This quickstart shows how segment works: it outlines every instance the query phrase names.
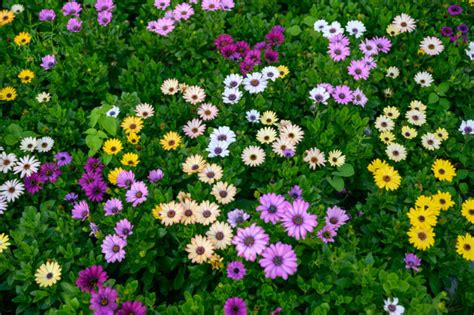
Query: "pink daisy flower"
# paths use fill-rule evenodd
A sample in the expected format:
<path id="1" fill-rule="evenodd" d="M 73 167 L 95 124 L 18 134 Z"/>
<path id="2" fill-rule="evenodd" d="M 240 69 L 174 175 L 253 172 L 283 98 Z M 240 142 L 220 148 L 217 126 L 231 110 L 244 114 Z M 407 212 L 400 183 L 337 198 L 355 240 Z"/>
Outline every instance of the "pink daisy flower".
<path id="1" fill-rule="evenodd" d="M 374 41 L 372 40 L 367 39 L 365 40 L 359 44 L 359 49 L 367 56 L 377 55 L 378 54 L 378 50 L 376 45 Z"/>
<path id="2" fill-rule="evenodd" d="M 348 73 L 356 80 L 362 79 L 367 80 L 368 77 L 370 72 L 368 67 L 366 66 L 364 61 L 362 60 L 352 60 L 349 66 L 348 67 Z"/>
<path id="3" fill-rule="evenodd" d="M 157 19 L 156 31 L 159 35 L 166 36 L 171 32 L 174 30 L 174 22 L 172 19 L 166 18 L 162 18 L 158 20 Z"/>
<path id="4" fill-rule="evenodd" d="M 202 9 L 208 11 L 213 11 L 220 10 L 221 6 L 221 4 L 220 0 L 203 0 L 202 3 Z"/>
<path id="5" fill-rule="evenodd" d="M 280 277 L 287 281 L 289 275 L 291 275 L 295 273 L 297 269 L 297 257 L 295 253 L 290 245 L 279 242 L 268 247 L 267 247 L 262 254 L 262 258 L 259 263 L 264 270 L 267 278 L 275 279 L 276 277 Z"/>
<path id="6" fill-rule="evenodd" d="M 104 240 L 101 246 L 102 252 L 105 256 L 105 258 L 108 263 L 112 263 L 117 261 L 121 262 L 125 257 L 126 253 L 124 249 L 127 243 L 126 241 L 117 235 L 107 235 Z"/>
<path id="7" fill-rule="evenodd" d="M 243 257 L 247 260 L 251 261 L 255 261 L 257 255 L 261 254 L 267 245 L 269 241 L 269 236 L 265 233 L 264 229 L 258 226 L 254 222 L 250 227 L 244 228 L 238 228 L 237 233 L 233 238 L 232 242 L 236 247 L 237 252 L 240 257 Z"/>
<path id="8" fill-rule="evenodd" d="M 209 103 L 205 103 L 200 106 L 198 110 L 198 114 L 202 120 L 207 121 L 212 120 L 216 118 L 219 111 L 217 107 L 216 106 Z"/>
<path id="9" fill-rule="evenodd" d="M 317 216 L 307 213 L 307 209 L 309 208 L 309 203 L 301 199 L 296 199 L 292 204 L 288 203 L 286 211 L 282 214 L 282 221 L 283 225 L 289 236 L 294 237 L 298 240 L 306 237 L 307 232 L 312 232 L 317 225 Z"/>
<path id="10" fill-rule="evenodd" d="M 170 0 L 155 0 L 154 5 L 155 7 L 164 11 L 170 4 Z"/>
<path id="11" fill-rule="evenodd" d="M 325 243 L 333 243 L 334 241 L 334 237 L 337 236 L 337 233 L 333 227 L 326 225 L 317 233 L 318 238 L 322 240 Z"/>
<path id="12" fill-rule="evenodd" d="M 187 122 L 187 124 L 183 127 L 183 131 L 186 135 L 187 136 L 193 139 L 203 134 L 206 128 L 206 124 L 202 124 L 202 120 L 196 118 L 192 120 Z"/>
<path id="13" fill-rule="evenodd" d="M 137 181 L 132 184 L 130 188 L 131 189 L 126 192 L 126 198 L 127 202 L 132 203 L 133 207 L 135 207 L 142 203 L 146 201 L 148 194 L 148 190 L 146 186 L 143 182 L 139 181 Z"/>
<path id="14" fill-rule="evenodd" d="M 336 102 L 340 104 L 347 104 L 352 101 L 353 97 L 353 96 L 352 92 L 348 86 L 344 85 L 339 85 L 337 86 L 336 86 L 332 94 L 333 97 Z"/>
<path id="15" fill-rule="evenodd" d="M 329 39 L 329 43 L 332 44 L 340 44 L 344 46 L 349 46 L 350 43 L 348 38 L 343 34 L 338 34 L 331 36 Z"/>
<path id="16" fill-rule="evenodd" d="M 339 43 L 332 43 L 329 45 L 328 52 L 329 54 L 331 59 L 337 62 L 346 59 L 350 54 L 350 50 L 348 46 L 345 46 Z"/>
<path id="17" fill-rule="evenodd" d="M 361 105 L 359 106 L 365 107 L 366 103 L 367 103 L 368 99 L 362 91 L 358 88 L 353 92 L 353 98 L 352 103 L 356 105 Z"/>
<path id="18" fill-rule="evenodd" d="M 178 4 L 173 11 L 173 15 L 176 21 L 177 20 L 187 20 L 194 14 L 194 10 L 193 9 L 189 4 L 185 3 L 180 3 L 182 4 Z"/>

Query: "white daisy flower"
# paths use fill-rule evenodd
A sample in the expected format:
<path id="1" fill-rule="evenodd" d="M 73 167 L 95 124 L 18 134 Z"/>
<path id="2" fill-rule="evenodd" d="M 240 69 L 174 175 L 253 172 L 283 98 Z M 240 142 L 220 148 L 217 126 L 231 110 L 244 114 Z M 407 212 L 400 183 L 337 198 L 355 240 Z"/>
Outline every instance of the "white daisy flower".
<path id="1" fill-rule="evenodd" d="M 405 116 L 410 124 L 417 126 L 421 126 L 426 123 L 426 116 L 425 112 L 419 110 L 413 109 L 407 112 L 406 112 Z"/>
<path id="2" fill-rule="evenodd" d="M 50 101 L 51 97 L 51 95 L 50 94 L 46 92 L 41 92 L 43 93 L 39 93 L 36 97 L 36 100 L 40 103 L 45 103 Z"/>
<path id="3" fill-rule="evenodd" d="M 356 38 L 360 38 L 364 33 L 366 31 L 366 27 L 365 26 L 361 21 L 356 20 L 352 20 L 348 22 L 345 28 L 348 33 Z"/>
<path id="4" fill-rule="evenodd" d="M 304 132 L 299 126 L 292 124 L 291 124 L 284 126 L 280 131 L 280 137 L 289 141 L 292 145 L 296 145 L 297 144 L 303 140 Z"/>
<path id="5" fill-rule="evenodd" d="M 385 131 L 389 131 L 393 130 L 394 126 L 394 124 L 393 120 L 388 117 L 384 115 L 381 115 L 377 117 L 375 123 L 375 127 L 378 131 L 382 132 Z"/>
<path id="6" fill-rule="evenodd" d="M 15 154 L 11 153 L 7 154 L 6 152 L 1 152 L 0 155 L 0 172 L 6 173 L 10 171 L 14 166 L 17 160 L 17 158 Z"/>
<path id="7" fill-rule="evenodd" d="M 323 152 L 316 148 L 312 148 L 305 151 L 303 160 L 309 164 L 310 169 L 315 169 L 319 166 L 325 166 L 326 160 L 324 152 Z"/>
<path id="8" fill-rule="evenodd" d="M 35 150 L 37 143 L 37 142 L 36 138 L 30 137 L 26 137 L 21 140 L 20 149 L 24 152 L 32 152 Z"/>
<path id="9" fill-rule="evenodd" d="M 401 145 L 396 143 L 392 143 L 388 145 L 386 149 L 386 153 L 389 158 L 390 159 L 396 162 L 398 162 L 406 159 L 407 155 L 407 152 L 404 146 Z"/>
<path id="10" fill-rule="evenodd" d="M 474 134 L 474 120 L 469 120 L 465 121 L 462 121 L 460 126 L 459 131 L 464 135 L 470 135 Z"/>
<path id="11" fill-rule="evenodd" d="M 391 315 L 401 315 L 404 313 L 405 309 L 403 306 L 399 305 L 398 304 L 398 298 L 395 297 L 393 300 L 389 298 L 388 299 L 384 301 L 384 310 L 388 312 Z"/>
<path id="12" fill-rule="evenodd" d="M 116 106 L 114 106 L 108 111 L 107 111 L 106 115 L 110 117 L 118 117 L 119 113 L 120 113 L 120 109 Z"/>
<path id="13" fill-rule="evenodd" d="M 204 101 L 206 96 L 204 89 L 198 86 L 191 86 L 187 87 L 183 94 L 183 97 L 186 102 L 193 104 L 193 105 L 198 104 Z"/>
<path id="14" fill-rule="evenodd" d="M 335 35 L 342 34 L 344 33 L 344 29 L 342 28 L 340 23 L 336 21 L 334 21 L 325 28 L 323 30 L 323 36 L 327 38 L 329 38 Z"/>
<path id="15" fill-rule="evenodd" d="M 0 214 L 3 214 L 7 208 L 8 205 L 7 204 L 6 198 L 4 196 L 0 195 Z"/>
<path id="16" fill-rule="evenodd" d="M 429 73 L 425 71 L 421 71 L 423 72 L 419 72 L 415 75 L 414 79 L 416 83 L 423 87 L 428 87 L 432 85 L 430 84 L 434 81 L 432 75 Z"/>
<path id="17" fill-rule="evenodd" d="M 223 102 L 227 104 L 235 104 L 239 102 L 243 95 L 241 91 L 237 88 L 225 88 L 225 89 L 222 95 L 223 97 Z"/>
<path id="18" fill-rule="evenodd" d="M 259 123 L 260 115 L 260 113 L 256 110 L 252 109 L 252 110 L 246 112 L 246 118 L 249 122 L 254 123 Z"/>
<path id="19" fill-rule="evenodd" d="M 421 137 L 422 146 L 428 150 L 432 151 L 435 150 L 439 149 L 440 147 L 441 142 L 435 134 L 431 133 L 427 133 Z"/>
<path id="20" fill-rule="evenodd" d="M 388 77 L 394 79 L 398 77 L 400 72 L 399 73 L 399 69 L 396 67 L 392 66 L 386 69 L 386 77 Z"/>
<path id="21" fill-rule="evenodd" d="M 322 19 L 318 20 L 314 23 L 314 30 L 320 32 L 321 32 L 329 25 L 327 21 Z"/>
<path id="22" fill-rule="evenodd" d="M 168 95 L 173 95 L 177 93 L 180 89 L 179 85 L 180 85 L 178 80 L 174 79 L 166 79 L 162 84 L 160 88 L 163 94 Z"/>
<path id="23" fill-rule="evenodd" d="M 286 138 L 279 138 L 277 139 L 272 144 L 272 151 L 281 157 L 285 157 L 286 150 L 290 150 L 294 151 L 295 150 L 295 146 Z"/>
<path id="24" fill-rule="evenodd" d="M 29 176 L 32 174 L 37 172 L 40 166 L 40 162 L 33 156 L 22 156 L 16 164 L 13 170 L 14 170 L 15 175 L 16 174 L 20 173 L 21 178 Z"/>
<path id="25" fill-rule="evenodd" d="M 16 4 L 12 5 L 12 6 L 10 10 L 16 14 L 22 13 L 24 10 L 24 6 L 20 4 Z"/>
<path id="26" fill-rule="evenodd" d="M 229 144 L 235 142 L 236 138 L 236 136 L 234 132 L 227 126 L 221 126 L 213 130 L 210 136 L 211 142 L 218 142 L 220 141 L 225 142 Z"/>
<path id="27" fill-rule="evenodd" d="M 40 152 L 47 152 L 51 150 L 54 144 L 54 140 L 50 137 L 46 136 L 47 137 L 43 137 L 37 140 L 37 143 L 36 150 Z"/>
<path id="28" fill-rule="evenodd" d="M 416 22 L 413 18 L 408 15 L 404 13 L 402 13 L 394 18 L 392 25 L 398 29 L 400 33 L 409 32 L 411 32 L 416 29 Z"/>
<path id="29" fill-rule="evenodd" d="M 211 141 L 207 149 L 208 153 L 209 151 L 208 157 L 210 158 L 220 156 L 220 157 L 224 157 L 228 156 L 230 152 L 229 153 L 228 147 L 229 143 L 224 141 Z"/>
<path id="30" fill-rule="evenodd" d="M 250 74 L 243 80 L 244 88 L 247 91 L 251 94 L 261 93 L 262 92 L 266 89 L 268 82 L 262 75 L 261 73 L 257 72 Z"/>
<path id="31" fill-rule="evenodd" d="M 0 186 L 0 196 L 3 196 L 7 201 L 8 202 L 12 202 L 14 201 L 21 196 L 24 192 L 24 185 L 16 179 L 11 180 L 5 182 L 5 183 Z"/>
<path id="32" fill-rule="evenodd" d="M 272 66 L 267 66 L 261 70 L 261 72 L 264 78 L 268 79 L 266 80 L 270 80 L 274 81 L 279 77 L 280 73 L 280 72 L 276 67 Z"/>
<path id="33" fill-rule="evenodd" d="M 469 43 L 469 47 L 465 50 L 467 55 L 470 59 L 470 60 L 474 60 L 474 41 L 472 41 Z"/>
<path id="34" fill-rule="evenodd" d="M 311 89 L 309 93 L 310 95 L 310 99 L 316 104 L 321 103 L 325 105 L 327 105 L 327 102 L 330 97 L 330 95 L 324 87 L 318 87 Z"/>
<path id="35" fill-rule="evenodd" d="M 443 43 L 436 37 L 432 37 L 428 36 L 423 39 L 420 44 L 420 48 L 427 54 L 433 56 L 440 54 L 444 49 Z"/>
<path id="36" fill-rule="evenodd" d="M 265 161 L 265 153 L 263 149 L 257 146 L 247 146 L 243 151 L 241 155 L 241 158 L 245 165 L 253 167 L 260 165 Z"/>
<path id="37" fill-rule="evenodd" d="M 146 103 L 141 103 L 136 106 L 135 109 L 136 116 L 141 117 L 145 119 L 152 117 L 154 114 L 154 109 L 150 104 Z"/>
<path id="38" fill-rule="evenodd" d="M 243 76 L 242 76 L 238 74 L 229 74 L 224 80 L 224 84 L 226 88 L 238 88 L 241 84 L 243 80 Z"/>

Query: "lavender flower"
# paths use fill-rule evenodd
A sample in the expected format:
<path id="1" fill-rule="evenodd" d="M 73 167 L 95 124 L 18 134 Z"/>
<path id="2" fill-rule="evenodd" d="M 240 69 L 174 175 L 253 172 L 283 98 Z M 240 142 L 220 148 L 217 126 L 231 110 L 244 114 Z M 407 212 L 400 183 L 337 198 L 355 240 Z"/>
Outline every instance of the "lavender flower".
<path id="1" fill-rule="evenodd" d="M 82 10 L 82 8 L 80 4 L 74 1 L 72 1 L 67 3 L 62 7 L 63 15 L 66 16 L 70 16 L 68 15 L 75 16 L 79 16 L 79 15 Z"/>
<path id="2" fill-rule="evenodd" d="M 56 63 L 56 59 L 54 55 L 47 55 L 42 58 L 42 60 L 41 67 L 45 69 L 45 70 L 49 70 L 53 68 Z"/>
<path id="3" fill-rule="evenodd" d="M 107 235 L 104 240 L 101 246 L 102 252 L 105 256 L 105 258 L 108 263 L 112 263 L 117 261 L 121 262 L 125 257 L 126 253 L 124 249 L 127 244 L 126 240 L 123 239 L 117 235 Z"/>
<path id="4" fill-rule="evenodd" d="M 64 151 L 56 154 L 54 157 L 56 160 L 58 165 L 60 166 L 64 166 L 70 164 L 72 161 L 72 157 L 68 152 Z"/>
<path id="5" fill-rule="evenodd" d="M 232 279 L 235 280 L 242 280 L 246 273 L 245 265 L 241 262 L 239 261 L 235 261 L 230 263 L 229 263 L 227 267 L 227 277 Z"/>
<path id="6" fill-rule="evenodd" d="M 240 209 L 235 209 L 231 211 L 230 211 L 227 216 L 228 216 L 227 222 L 233 227 L 235 228 L 238 224 L 239 225 L 245 221 L 246 221 L 251 217 L 246 212 Z"/>
<path id="7" fill-rule="evenodd" d="M 86 201 L 82 201 L 75 204 L 72 210 L 72 218 L 75 219 L 81 220 L 83 221 L 89 217 L 89 207 Z"/>
<path id="8" fill-rule="evenodd" d="M 78 195 L 76 193 L 72 192 L 65 195 L 64 200 L 72 203 L 76 203 L 74 202 L 78 199 Z"/>
<path id="9" fill-rule="evenodd" d="M 67 29 L 71 32 L 73 32 L 75 33 L 80 31 L 82 27 L 82 21 L 81 21 L 76 18 L 72 18 L 68 21 L 67 25 Z"/>
<path id="10" fill-rule="evenodd" d="M 42 21 L 54 21 L 56 17 L 54 10 L 50 9 L 42 9 L 39 13 L 39 20 Z"/>
<path id="11" fill-rule="evenodd" d="M 164 174 L 162 170 L 160 169 L 156 169 L 151 171 L 150 171 L 148 175 L 148 179 L 151 183 L 155 183 L 161 180 L 164 176 Z"/>
<path id="12" fill-rule="evenodd" d="M 85 192 L 87 197 L 90 201 L 97 202 L 98 202 L 102 201 L 105 193 L 107 189 L 107 186 L 103 180 L 99 178 L 85 188 Z"/>
<path id="13" fill-rule="evenodd" d="M 115 230 L 116 234 L 117 235 L 125 239 L 127 239 L 128 236 L 133 234 L 133 226 L 127 219 L 123 219 L 118 222 L 117 223 L 114 230 Z"/>
<path id="14" fill-rule="evenodd" d="M 117 198 L 113 198 L 108 200 L 107 200 L 104 206 L 105 216 L 108 216 L 115 215 L 120 212 L 123 208 L 122 202 L 118 199 Z"/>
<path id="15" fill-rule="evenodd" d="M 112 13 L 109 11 L 103 11 L 98 14 L 97 20 L 99 24 L 100 25 L 104 27 L 108 25 L 111 22 L 112 18 Z"/>
<path id="16" fill-rule="evenodd" d="M 417 272 L 419 271 L 418 267 L 421 265 L 421 259 L 416 256 L 416 255 L 411 253 L 407 253 L 404 258 L 405 266 L 406 269 L 412 269 Z"/>
<path id="17" fill-rule="evenodd" d="M 289 194 L 291 198 L 295 200 L 297 199 L 301 199 L 302 197 L 303 190 L 297 185 L 296 185 L 292 187 L 288 194 Z"/>
<path id="18" fill-rule="evenodd" d="M 103 283 L 107 280 L 108 276 L 106 272 L 104 271 L 102 266 L 98 265 L 94 265 L 90 267 L 80 271 L 79 273 L 79 277 L 76 281 L 76 285 L 82 292 L 86 292 L 91 293 L 96 292 L 98 288 L 103 288 Z"/>
<path id="19" fill-rule="evenodd" d="M 146 186 L 143 182 L 139 181 L 141 182 L 136 182 L 132 184 L 130 189 L 126 194 L 126 198 L 127 202 L 132 203 L 133 207 L 135 207 L 142 203 L 146 201 L 148 194 L 148 190 Z"/>

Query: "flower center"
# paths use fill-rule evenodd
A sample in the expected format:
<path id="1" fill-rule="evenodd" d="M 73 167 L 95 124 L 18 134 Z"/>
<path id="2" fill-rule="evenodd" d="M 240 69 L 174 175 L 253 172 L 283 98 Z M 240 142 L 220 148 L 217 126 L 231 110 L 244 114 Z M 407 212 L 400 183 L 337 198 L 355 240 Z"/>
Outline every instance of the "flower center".
<path id="1" fill-rule="evenodd" d="M 299 225 L 298 226 L 303 224 L 303 217 L 301 215 L 297 215 L 293 217 L 293 220 L 292 220 L 295 225 Z"/>
<path id="2" fill-rule="evenodd" d="M 255 238 L 252 236 L 246 236 L 244 239 L 244 245 L 248 247 L 250 247 L 254 245 L 255 243 Z"/>
<path id="3" fill-rule="evenodd" d="M 184 215 L 187 217 L 191 217 L 193 215 L 193 211 L 191 209 L 187 209 L 186 211 L 185 209 Z"/>
<path id="4" fill-rule="evenodd" d="M 277 207 L 274 205 L 270 205 L 268 208 L 268 212 L 272 214 L 276 213 L 277 211 Z"/>
<path id="5" fill-rule="evenodd" d="M 167 217 L 170 218 L 171 218 L 175 217 L 176 213 L 174 210 L 169 210 L 167 213 Z"/>
<path id="6" fill-rule="evenodd" d="M 215 238 L 220 241 L 224 239 L 224 233 L 222 232 L 218 232 L 215 234 Z"/>
<path id="7" fill-rule="evenodd" d="M 48 274 L 47 272 L 46 278 L 48 279 L 52 279 L 53 277 L 53 273 L 49 272 Z"/>
<path id="8" fill-rule="evenodd" d="M 101 305 L 103 306 L 107 306 L 108 304 L 108 299 L 105 297 L 103 297 L 100 302 Z"/>
<path id="9" fill-rule="evenodd" d="M 280 256 L 277 256 L 273 257 L 272 261 L 275 266 L 281 266 L 283 263 L 283 258 Z"/>
<path id="10" fill-rule="evenodd" d="M 427 236 L 425 232 L 419 232 L 417 236 L 418 236 L 419 240 L 423 241 L 427 239 Z"/>
<path id="11" fill-rule="evenodd" d="M 204 218 L 209 218 L 212 214 L 213 213 L 209 210 L 204 210 L 202 214 Z"/>
<path id="12" fill-rule="evenodd" d="M 227 191 L 223 190 L 222 190 L 220 191 L 219 192 L 219 196 L 222 198 L 224 198 L 228 196 L 228 195 Z"/>
<path id="13" fill-rule="evenodd" d="M 114 245 L 112 249 L 112 250 L 114 253 L 118 253 L 120 251 L 120 247 L 118 245 Z"/>
<path id="14" fill-rule="evenodd" d="M 196 254 L 201 255 L 203 255 L 205 252 L 205 248 L 202 246 L 200 246 L 196 248 Z"/>

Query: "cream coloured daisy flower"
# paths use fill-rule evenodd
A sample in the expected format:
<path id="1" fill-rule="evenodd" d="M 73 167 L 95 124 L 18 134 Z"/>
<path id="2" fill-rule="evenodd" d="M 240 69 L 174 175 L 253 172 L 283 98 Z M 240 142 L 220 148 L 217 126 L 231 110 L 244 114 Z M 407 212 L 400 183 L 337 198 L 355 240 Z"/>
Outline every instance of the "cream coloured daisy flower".
<path id="1" fill-rule="evenodd" d="M 197 220 L 196 211 L 199 205 L 193 200 L 189 199 L 185 199 L 181 204 L 183 211 L 180 222 L 184 224 L 185 225 L 192 224 L 196 223 Z"/>
<path id="2" fill-rule="evenodd" d="M 214 252 L 214 246 L 207 238 L 200 235 L 198 235 L 192 238 L 191 243 L 186 246 L 186 252 L 188 252 L 188 258 L 194 263 L 202 264 L 211 258 Z"/>
<path id="3" fill-rule="evenodd" d="M 396 143 L 392 143 L 387 146 L 386 151 L 385 151 L 389 159 L 398 162 L 406 159 L 407 155 L 407 152 L 404 146 L 401 145 Z"/>
<path id="4" fill-rule="evenodd" d="M 196 212 L 197 222 L 204 225 L 208 225 L 212 223 L 216 220 L 217 216 L 219 216 L 220 212 L 219 206 L 216 203 L 207 201 L 203 201 L 196 210 Z"/>
<path id="5" fill-rule="evenodd" d="M 168 95 L 172 95 L 176 94 L 179 90 L 179 84 L 178 80 L 174 79 L 167 79 L 162 83 L 161 88 L 160 88 L 163 94 Z"/>
<path id="6" fill-rule="evenodd" d="M 431 133 L 425 133 L 421 138 L 422 146 L 428 150 L 432 151 L 436 150 L 440 148 L 441 141 L 439 140 L 435 134 Z"/>
<path id="7" fill-rule="evenodd" d="M 406 112 L 405 116 L 409 123 L 416 126 L 421 126 L 426 123 L 426 115 L 424 112 L 417 110 L 411 110 Z"/>
<path id="8" fill-rule="evenodd" d="M 402 13 L 394 18 L 392 24 L 398 29 L 400 33 L 411 32 L 416 29 L 416 22 L 413 18 L 408 15 L 404 13 Z"/>
<path id="9" fill-rule="evenodd" d="M 265 128 L 261 128 L 257 133 L 256 137 L 257 141 L 258 141 L 263 144 L 269 144 L 275 141 L 277 136 L 277 134 L 274 128 L 270 127 L 263 127 Z"/>
<path id="10" fill-rule="evenodd" d="M 260 165 L 265 161 L 265 153 L 263 149 L 257 146 L 249 146 L 242 151 L 241 158 L 245 165 L 253 167 Z"/>
<path id="11" fill-rule="evenodd" d="M 375 123 L 375 128 L 381 132 L 384 131 L 389 131 L 393 130 L 394 126 L 394 124 L 393 120 L 388 117 L 384 115 L 381 115 L 377 117 Z"/>
<path id="12" fill-rule="evenodd" d="M 280 138 L 288 140 L 291 144 L 295 145 L 302 141 L 304 135 L 304 131 L 298 126 L 291 123 L 281 129 L 280 132 Z"/>
<path id="13" fill-rule="evenodd" d="M 211 242 L 215 247 L 217 249 L 224 249 L 231 244 L 233 233 L 231 226 L 225 222 L 216 222 L 211 225 L 209 231 L 205 234 Z"/>
<path id="14" fill-rule="evenodd" d="M 212 184 L 216 181 L 220 180 L 222 177 L 223 172 L 221 166 L 220 166 L 216 164 L 207 164 L 203 169 L 200 173 L 199 171 L 198 177 L 200 181 L 205 183 Z"/>
<path id="15" fill-rule="evenodd" d="M 330 165 L 336 167 L 340 167 L 345 164 L 345 161 L 346 157 L 342 153 L 340 150 L 333 150 L 328 153 L 328 161 Z"/>
<path id="16" fill-rule="evenodd" d="M 416 73 L 414 78 L 415 82 L 421 86 L 424 87 L 430 87 L 433 82 L 434 81 L 432 75 L 429 73 L 425 71 L 424 71 Z"/>
<path id="17" fill-rule="evenodd" d="M 154 109 L 150 104 L 146 103 L 141 103 L 136 106 L 135 109 L 136 116 L 146 119 L 152 117 L 154 114 Z"/>
<path id="18" fill-rule="evenodd" d="M 310 168 L 314 170 L 315 169 L 319 166 L 324 166 L 326 162 L 325 155 L 323 151 L 322 153 L 319 149 L 315 148 L 311 148 L 311 149 L 306 150 L 304 154 L 304 161 L 308 163 Z"/>
<path id="19" fill-rule="evenodd" d="M 421 41 L 420 45 L 420 49 L 421 49 L 427 54 L 431 56 L 434 56 L 440 54 L 444 49 L 443 43 L 436 37 L 432 37 L 428 36 Z"/>
<path id="20" fill-rule="evenodd" d="M 218 203 L 223 204 L 227 204 L 233 201 L 237 191 L 236 192 L 236 187 L 231 184 L 224 182 L 218 181 L 220 182 L 215 183 L 211 191 L 211 193 L 216 199 Z"/>
<path id="21" fill-rule="evenodd" d="M 205 167 L 206 167 L 207 163 L 204 158 L 200 155 L 198 154 L 194 154 L 196 155 L 189 156 L 182 165 L 182 171 L 188 175 L 201 172 Z"/>
<path id="22" fill-rule="evenodd" d="M 277 139 L 272 144 L 272 151 L 281 157 L 285 157 L 286 156 L 285 154 L 287 150 L 295 151 L 295 146 L 286 138 L 279 138 Z"/>
<path id="23" fill-rule="evenodd" d="M 166 226 L 172 225 L 176 223 L 179 223 L 183 214 L 184 210 L 181 204 L 173 201 L 170 201 L 172 202 L 161 204 L 160 206 L 161 210 L 159 212 L 159 217 L 162 223 Z"/>
<path id="24" fill-rule="evenodd" d="M 185 91 L 183 94 L 183 97 L 185 101 L 194 105 L 198 104 L 204 101 L 204 100 L 206 96 L 204 89 L 198 86 L 189 86 Z"/>

